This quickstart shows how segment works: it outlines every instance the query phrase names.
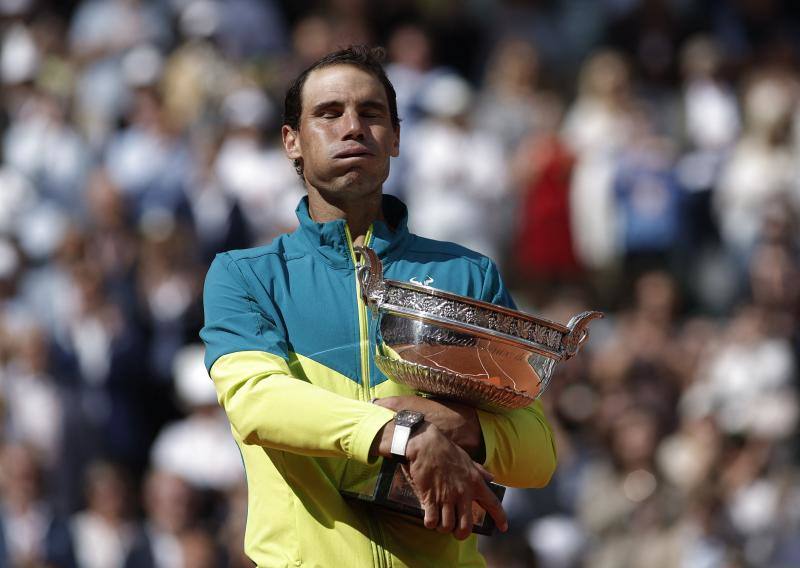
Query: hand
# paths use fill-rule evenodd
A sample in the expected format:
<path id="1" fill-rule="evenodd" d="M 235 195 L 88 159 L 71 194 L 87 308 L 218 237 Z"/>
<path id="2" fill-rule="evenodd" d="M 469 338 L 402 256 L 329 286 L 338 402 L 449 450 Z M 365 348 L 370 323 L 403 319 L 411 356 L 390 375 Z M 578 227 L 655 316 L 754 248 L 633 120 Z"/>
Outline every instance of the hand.
<path id="1" fill-rule="evenodd" d="M 481 505 L 494 520 L 499 529 L 505 533 L 507 529 L 507 518 L 500 502 L 487 484 L 492 479 L 492 475 L 468 456 L 466 452 L 443 435 L 435 425 L 426 420 L 409 439 L 406 453 L 409 463 L 403 465 L 425 512 L 424 527 L 442 532 L 451 532 L 459 541 L 467 538 L 472 533 L 472 501 Z"/>
<path id="2" fill-rule="evenodd" d="M 462 448 L 476 461 L 484 462 L 484 452 L 482 432 L 476 411 L 473 407 L 447 401 L 442 401 L 416 396 L 394 396 L 373 400 L 375 404 L 397 411 L 406 409 L 421 412 L 425 415 L 425 421 L 433 424 L 451 441 Z"/>

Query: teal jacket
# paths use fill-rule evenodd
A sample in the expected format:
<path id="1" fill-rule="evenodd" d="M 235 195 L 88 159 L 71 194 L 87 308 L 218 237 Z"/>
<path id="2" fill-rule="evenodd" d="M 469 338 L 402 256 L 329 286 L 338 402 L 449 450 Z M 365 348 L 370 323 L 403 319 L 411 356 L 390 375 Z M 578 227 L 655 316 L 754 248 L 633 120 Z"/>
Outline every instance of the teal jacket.
<path id="1" fill-rule="evenodd" d="M 206 363 L 242 454 L 248 481 L 248 516 L 245 543 L 246 553 L 260 566 L 484 566 L 473 536 L 464 542 L 411 523 L 403 517 L 342 498 L 340 489 L 353 487 L 378 469 L 380 460 L 368 456 L 374 436 L 395 413 L 370 403 L 371 399 L 411 393 L 408 389 L 389 380 L 375 365 L 369 313 L 361 298 L 351 237 L 344 220 L 316 224 L 309 216 L 307 197 L 298 206 L 299 229 L 262 247 L 219 254 L 209 268 L 204 291 L 205 323 L 201 336 L 206 346 Z M 398 199 L 384 195 L 384 216 L 390 223 L 375 222 L 368 232 L 365 243 L 379 254 L 386 279 L 421 282 L 440 289 L 510 307 L 514 305 L 492 261 L 458 245 L 421 238 L 408 232 L 406 208 Z M 505 485 L 524 487 L 545 486 L 554 471 L 556 458 L 551 430 L 537 401 L 529 407 L 501 414 L 478 411 L 486 449 L 485 466 Z"/>

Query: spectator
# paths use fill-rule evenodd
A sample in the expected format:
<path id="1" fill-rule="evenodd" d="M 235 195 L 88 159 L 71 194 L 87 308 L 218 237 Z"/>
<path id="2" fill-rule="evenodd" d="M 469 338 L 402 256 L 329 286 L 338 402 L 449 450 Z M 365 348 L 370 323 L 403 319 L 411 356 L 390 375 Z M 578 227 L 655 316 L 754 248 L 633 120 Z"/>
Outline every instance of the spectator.
<path id="1" fill-rule="evenodd" d="M 45 489 L 42 485 L 42 471 L 36 459 L 36 452 L 25 445 L 12 445 L 2 446 L 0 458 L 2 465 L 2 493 L 0 519 L 0 565 L 16 567 L 50 565 L 62 568 L 76 568 L 72 542 L 67 523 L 54 512 L 48 503 Z"/>
<path id="2" fill-rule="evenodd" d="M 96 462 L 87 467 L 85 488 L 86 498 L 86 508 L 74 515 L 71 520 L 71 528 L 75 546 L 76 558 L 81 568 L 107 568 L 121 566 L 131 546 L 134 534 L 134 525 L 131 518 L 130 501 L 130 486 L 124 469 L 106 462 Z"/>
<path id="3" fill-rule="evenodd" d="M 581 69 L 578 97 L 566 114 L 562 135 L 569 148 L 575 153 L 577 161 L 571 183 L 571 218 L 574 229 L 576 251 L 581 264 L 592 270 L 609 270 L 619 258 L 618 223 L 613 194 L 613 180 L 616 173 L 617 153 L 630 139 L 632 127 L 629 112 L 634 105 L 628 68 L 622 56 L 614 52 L 604 51 L 591 56 Z"/>
<path id="4" fill-rule="evenodd" d="M 702 305 L 718 310 L 728 309 L 737 292 L 735 278 L 725 274 L 733 270 L 720 246 L 719 228 L 716 217 L 713 213 L 712 200 L 724 165 L 740 133 L 741 125 L 738 97 L 724 73 L 724 61 L 718 42 L 712 37 L 700 35 L 687 40 L 681 53 L 681 66 L 683 74 L 683 122 L 685 153 L 676 160 L 675 175 L 678 183 L 683 190 L 682 225 L 683 237 L 680 241 L 679 260 L 682 278 Z M 701 276 L 708 274 L 711 278 Z"/>
<path id="5" fill-rule="evenodd" d="M 30 97 L 26 104 L 19 108 L 3 138 L 4 154 L 9 166 L 35 183 L 42 197 L 55 202 L 57 206 L 75 215 L 80 212 L 80 192 L 86 173 L 89 156 L 83 140 L 68 121 L 66 116 L 65 101 L 59 99 L 53 94 L 41 91 Z"/>
<path id="6" fill-rule="evenodd" d="M 714 200 L 724 244 L 743 269 L 761 230 L 765 214 L 773 202 L 780 200 L 797 214 L 798 196 L 795 178 L 796 171 L 791 143 L 791 122 L 794 105 L 793 79 L 785 73 L 756 75 L 747 85 L 744 96 L 745 129 L 721 175 Z"/>
<path id="7" fill-rule="evenodd" d="M 215 116 L 214 109 L 229 88 L 238 79 L 235 67 L 227 66 L 216 37 L 220 26 L 219 4 L 204 0 L 195 0 L 185 3 L 178 15 L 178 26 L 182 40 L 165 58 L 161 85 L 163 90 L 165 109 L 177 132 L 199 132 L 197 136 L 208 136 Z"/>
<path id="8" fill-rule="evenodd" d="M 90 144 L 96 149 L 101 149 L 112 129 L 115 121 L 121 116 L 124 106 L 129 100 L 130 92 L 123 78 L 122 58 L 134 47 L 148 43 L 165 46 L 171 37 L 165 13 L 158 8 L 157 4 L 148 0 L 84 0 L 79 4 L 71 23 L 69 33 L 71 53 L 81 69 L 75 91 L 78 121 Z"/>
<path id="9" fill-rule="evenodd" d="M 573 231 L 571 220 L 571 182 L 575 161 L 574 155 L 554 133 L 532 137 L 518 149 L 514 165 L 522 193 L 512 254 L 517 277 L 532 288 L 551 288 L 555 282 L 575 282 L 582 274 L 582 268 L 575 251 Z"/>
<path id="10" fill-rule="evenodd" d="M 613 185 L 619 222 L 620 246 L 623 258 L 625 276 L 630 278 L 648 269 L 674 266 L 673 255 L 681 234 L 682 193 L 673 173 L 673 150 L 668 140 L 654 131 L 654 126 L 643 112 L 631 112 L 634 128 L 630 142 L 624 146 L 619 155 Z"/>
<path id="11" fill-rule="evenodd" d="M 186 198 L 184 190 L 191 166 L 191 161 L 186 147 L 173 130 L 159 94 L 151 88 L 141 88 L 133 93 L 129 127 L 113 136 L 109 142 L 105 162 L 109 177 L 120 190 L 135 221 L 146 220 L 147 215 L 186 216 Z"/>
<path id="12" fill-rule="evenodd" d="M 143 488 L 143 503 L 146 515 L 145 521 L 134 541 L 124 563 L 124 568 L 181 568 L 186 565 L 184 546 L 181 541 L 192 523 L 195 503 L 195 495 L 190 486 L 180 477 L 153 469 L 146 476 Z"/>
<path id="13" fill-rule="evenodd" d="M 477 129 L 489 132 L 503 141 L 504 152 L 513 152 L 527 135 L 542 133 L 542 129 L 548 126 L 547 122 L 552 119 L 545 95 L 540 92 L 539 77 L 539 57 L 534 45 L 522 39 L 503 38 L 494 49 L 487 65 L 487 70 L 482 91 L 479 93 L 475 111 Z"/>
<path id="14" fill-rule="evenodd" d="M 386 72 L 396 91 L 398 112 L 403 122 L 403 129 L 410 132 L 423 117 L 420 105 L 420 98 L 427 85 L 443 71 L 434 67 L 433 55 L 433 47 L 428 33 L 418 25 L 404 23 L 393 30 L 387 43 L 389 63 L 386 67 Z M 400 155 L 393 158 L 388 179 L 384 185 L 384 191 L 404 199 L 408 182 L 408 160 L 405 156 L 411 152 L 411 146 L 405 142 L 406 138 L 401 136 L 400 145 Z"/>
<path id="15" fill-rule="evenodd" d="M 503 199 L 508 191 L 508 180 L 500 141 L 475 129 L 468 119 L 474 104 L 474 91 L 466 81 L 455 75 L 444 75 L 430 83 L 421 99 L 421 106 L 429 117 L 419 123 L 412 133 L 418 143 L 409 149 L 407 200 L 415 232 L 426 237 L 447 241 L 454 241 L 495 258 L 502 239 Z"/>
<path id="16" fill-rule="evenodd" d="M 64 419 L 63 401 L 59 386 L 49 373 L 48 346 L 44 330 L 29 322 L 9 322 L 12 358 L 6 365 L 0 381 L 0 392 L 6 409 L 5 416 L 4 438 L 30 447 L 36 454 L 44 473 L 57 475 L 63 440 L 62 434 Z"/>
<path id="17" fill-rule="evenodd" d="M 173 365 L 176 391 L 182 408 L 187 414 L 186 418 L 169 424 L 159 434 L 152 445 L 151 463 L 156 469 L 178 475 L 198 489 L 213 490 L 223 493 L 234 487 L 242 479 L 243 469 L 240 454 L 230 435 L 230 426 L 217 402 L 215 390 L 203 363 L 204 349 L 197 345 L 188 345 L 178 352 Z M 208 456 L 213 454 L 215 458 L 209 461 Z"/>
<path id="18" fill-rule="evenodd" d="M 298 177 L 278 146 L 276 136 L 267 141 L 262 140 L 262 130 L 276 122 L 276 110 L 273 103 L 262 93 L 252 88 L 243 88 L 228 95 L 223 102 L 222 109 L 227 129 L 214 163 L 214 172 L 222 188 L 241 205 L 250 233 L 254 235 L 257 242 L 268 242 L 276 235 L 294 228 L 296 224 L 294 210 L 303 194 L 303 189 Z"/>

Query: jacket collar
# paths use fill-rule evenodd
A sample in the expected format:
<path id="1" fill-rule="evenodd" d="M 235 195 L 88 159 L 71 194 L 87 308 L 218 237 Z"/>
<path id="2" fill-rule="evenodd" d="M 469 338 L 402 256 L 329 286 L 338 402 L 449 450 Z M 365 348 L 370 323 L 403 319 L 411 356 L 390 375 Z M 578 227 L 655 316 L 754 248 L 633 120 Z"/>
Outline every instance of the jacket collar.
<path id="1" fill-rule="evenodd" d="M 354 268 L 346 228 L 346 222 L 342 219 L 321 223 L 314 221 L 310 216 L 308 206 L 308 197 L 304 196 L 295 210 L 300 224 L 296 232 L 310 250 L 322 256 L 327 263 L 336 268 Z M 382 260 L 390 262 L 402 253 L 408 244 L 410 237 L 407 226 L 408 214 L 406 205 L 396 197 L 389 195 L 383 195 L 383 210 L 385 221 L 375 221 L 372 226 L 372 234 L 368 244 Z"/>

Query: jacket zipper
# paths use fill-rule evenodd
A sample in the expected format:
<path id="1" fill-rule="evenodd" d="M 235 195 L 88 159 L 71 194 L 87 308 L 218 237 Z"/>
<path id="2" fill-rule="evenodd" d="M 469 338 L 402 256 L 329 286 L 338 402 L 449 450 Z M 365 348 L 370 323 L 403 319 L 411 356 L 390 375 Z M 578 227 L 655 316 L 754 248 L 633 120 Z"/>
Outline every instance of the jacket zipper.
<path id="1" fill-rule="evenodd" d="M 354 272 L 359 328 L 359 344 L 361 359 L 361 369 L 362 385 L 361 394 L 364 401 L 370 401 L 372 397 L 370 393 L 370 371 L 369 356 L 370 342 L 368 321 L 369 317 L 367 307 L 361 295 L 361 286 L 358 276 L 358 269 L 361 264 L 356 257 L 352 238 L 349 227 L 345 224 L 345 233 L 354 268 Z M 368 528 L 373 546 L 373 560 L 378 568 L 383 568 L 387 565 L 381 532 L 370 512 L 366 511 Z M 372 236 L 372 226 L 370 226 L 364 240 L 364 246 L 369 246 Z"/>
<path id="2" fill-rule="evenodd" d="M 367 307 L 363 300 L 361 293 L 361 286 L 358 277 L 358 268 L 361 264 L 356 257 L 352 237 L 348 228 L 345 224 L 345 229 L 346 237 L 354 268 L 354 274 L 357 304 L 359 327 L 359 343 L 361 359 L 361 366 L 362 388 L 361 392 L 363 401 L 370 401 L 372 397 L 370 393 L 370 375 L 369 352 L 370 346 L 369 329 L 368 325 L 369 319 Z M 369 246 L 372 238 L 372 226 L 370 226 L 364 240 L 364 246 Z"/>

